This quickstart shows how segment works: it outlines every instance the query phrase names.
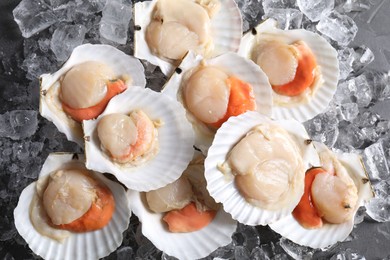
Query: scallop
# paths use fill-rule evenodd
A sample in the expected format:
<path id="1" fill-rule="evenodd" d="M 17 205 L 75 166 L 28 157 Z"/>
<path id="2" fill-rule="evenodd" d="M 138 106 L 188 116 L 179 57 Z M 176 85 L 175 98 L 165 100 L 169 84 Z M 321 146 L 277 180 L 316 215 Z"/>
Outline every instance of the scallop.
<path id="1" fill-rule="evenodd" d="M 84 121 L 83 126 L 85 143 L 86 167 L 99 172 L 107 172 L 113 174 L 128 188 L 140 191 L 146 191 L 162 187 L 178 179 L 192 157 L 193 153 L 194 135 L 190 124 L 186 119 L 184 110 L 181 104 L 165 95 L 151 90 L 138 87 L 132 87 L 111 99 L 105 111 L 97 119 Z"/>
<path id="2" fill-rule="evenodd" d="M 229 213 L 224 212 L 220 204 L 207 204 L 213 207 L 217 206 L 218 210 L 216 215 L 212 221 L 206 226 L 199 230 L 190 232 L 180 233 L 173 233 L 168 230 L 166 225 L 162 220 L 164 213 L 156 213 L 150 210 L 147 199 L 147 194 L 131 190 L 128 190 L 128 197 L 132 210 L 142 223 L 142 233 L 159 249 L 171 256 L 181 259 L 196 259 L 205 257 L 221 246 L 228 245 L 231 241 L 231 237 L 237 226 L 237 222 L 230 217 Z M 194 187 L 202 182 L 205 188 L 205 181 L 200 181 L 203 179 L 204 169 L 202 160 L 196 160 L 191 162 L 183 175 L 185 180 L 190 180 Z M 175 195 L 177 190 L 188 191 L 187 181 L 183 181 L 184 188 L 179 188 L 175 185 Z M 188 200 L 188 197 L 182 196 L 183 199 Z M 198 187 L 205 192 L 207 189 Z M 194 192 L 197 193 L 196 189 Z"/>
<path id="3" fill-rule="evenodd" d="M 318 164 L 319 158 L 303 125 L 294 120 L 280 120 L 274 121 L 254 111 L 250 111 L 235 117 L 231 117 L 217 132 L 215 138 L 205 161 L 205 175 L 207 182 L 207 189 L 216 202 L 222 203 L 226 211 L 231 214 L 233 218 L 244 224 L 251 225 L 266 225 L 274 222 L 290 214 L 298 203 L 303 193 L 304 183 L 304 173 L 310 166 Z"/>
<path id="4" fill-rule="evenodd" d="M 195 1 L 187 0 L 181 0 L 177 1 L 169 0 L 154 0 L 136 3 L 134 8 L 135 32 L 135 48 L 134 53 L 135 57 L 146 60 L 155 65 L 159 66 L 161 70 L 165 75 L 169 76 L 173 73 L 174 69 L 184 57 L 188 51 L 192 51 L 202 55 L 208 58 L 215 57 L 223 53 L 231 51 L 236 52 L 239 47 L 242 34 L 242 21 L 240 12 L 236 3 L 232 0 L 199 0 Z"/>
<path id="5" fill-rule="evenodd" d="M 41 115 L 54 123 L 60 132 L 64 133 L 68 140 L 75 142 L 83 147 L 83 134 L 80 122 L 87 117 L 90 118 L 96 118 L 104 109 L 109 98 L 129 87 L 134 86 L 144 87 L 146 84 L 143 67 L 139 60 L 127 55 L 113 47 L 108 45 L 99 45 L 85 44 L 74 49 L 70 57 L 60 70 L 52 74 L 43 74 L 40 78 L 40 111 Z"/>
<path id="6" fill-rule="evenodd" d="M 334 194 L 330 194 L 328 188 L 333 185 L 322 185 L 324 189 L 316 189 L 319 193 L 324 192 L 325 194 L 315 196 L 325 196 L 328 203 L 320 202 L 323 206 L 330 202 L 335 206 L 331 209 L 320 207 L 324 215 L 327 219 L 320 228 L 308 229 L 303 227 L 291 214 L 280 220 L 269 225 L 273 230 L 285 237 L 298 244 L 315 248 L 325 248 L 344 240 L 349 236 L 354 226 L 354 216 L 359 207 L 362 206 L 373 197 L 373 192 L 360 155 L 352 153 L 335 153 L 331 151 L 322 143 L 314 142 L 316 150 L 320 153 L 321 163 L 315 166 L 323 167 L 329 172 L 337 172 L 333 178 L 339 177 L 344 181 L 332 180 L 331 174 L 322 176 L 330 178 L 326 180 L 317 180 L 321 183 L 324 181 L 330 181 L 335 184 L 335 190 L 341 192 L 339 195 L 346 195 L 345 192 L 351 192 L 351 188 L 346 187 L 352 180 L 355 189 L 357 190 L 357 197 L 352 199 L 353 202 L 346 208 L 337 208 L 337 203 L 334 201 L 339 199 Z M 340 191 L 336 188 L 341 186 L 344 186 Z M 349 195 L 345 197 L 351 202 L 348 198 Z"/>
<path id="7" fill-rule="evenodd" d="M 264 115 L 270 116 L 272 112 L 272 96 L 271 87 L 266 76 L 253 62 L 243 58 L 234 53 L 226 53 L 214 58 L 206 60 L 203 57 L 192 52 L 189 52 L 170 79 L 161 92 L 181 102 L 186 109 L 187 118 L 192 124 L 195 134 L 195 146 L 205 154 L 212 142 L 216 130 L 223 121 L 227 119 L 228 112 L 234 105 L 229 104 L 231 96 L 234 101 L 232 94 L 237 92 L 231 90 L 232 86 L 242 84 L 241 89 L 249 89 L 246 94 L 235 99 L 237 100 L 243 96 L 249 98 L 243 100 L 237 105 L 238 109 L 234 112 L 241 110 L 255 110 Z"/>
<path id="8" fill-rule="evenodd" d="M 64 259 L 97 259 L 108 255 L 116 249 L 122 242 L 122 234 L 128 227 L 131 213 L 124 188 L 117 183 L 109 180 L 100 174 L 88 171 L 85 167 L 85 159 L 83 155 L 78 154 L 54 153 L 49 155 L 42 167 L 38 181 L 32 183 L 22 191 L 18 204 L 14 211 L 15 225 L 19 233 L 26 241 L 33 252 L 45 259 L 55 259 L 59 256 Z M 74 233 L 66 230 L 54 228 L 47 223 L 49 219 L 46 214 L 45 206 L 38 202 L 39 194 L 47 193 L 44 197 L 46 203 L 52 211 L 46 213 L 51 215 L 51 221 L 58 223 L 66 223 L 73 220 L 85 212 L 94 196 L 94 188 L 96 184 L 103 185 L 110 190 L 115 201 L 115 208 L 111 219 L 105 227 L 94 231 Z M 77 206 L 69 209 L 69 204 L 62 207 L 61 201 L 69 199 L 62 189 L 66 189 L 74 195 L 84 193 L 83 197 L 79 197 L 70 204 Z M 62 186 L 60 178 L 69 177 L 66 181 L 72 181 L 72 186 L 67 182 Z M 48 182 L 49 178 L 57 179 L 53 182 Z M 54 192 L 57 196 L 49 196 Z M 54 209 L 61 212 L 53 212 Z M 69 174 L 63 172 L 74 172 Z M 87 193 L 81 192 L 83 190 Z"/>
<path id="9" fill-rule="evenodd" d="M 272 118 L 277 119 L 295 119 L 301 122 L 307 121 L 325 110 L 336 92 L 339 74 L 339 68 L 336 50 L 323 38 L 317 34 L 303 29 L 289 30 L 282 30 L 277 28 L 276 20 L 268 19 L 254 28 L 251 32 L 246 33 L 242 39 L 238 54 L 252 60 L 261 67 L 268 77 L 273 89 L 273 107 Z"/>

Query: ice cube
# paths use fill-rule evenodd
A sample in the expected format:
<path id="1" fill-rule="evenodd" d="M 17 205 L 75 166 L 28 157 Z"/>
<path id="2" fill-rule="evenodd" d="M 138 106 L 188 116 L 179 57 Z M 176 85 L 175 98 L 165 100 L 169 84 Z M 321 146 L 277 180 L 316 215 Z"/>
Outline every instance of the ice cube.
<path id="1" fill-rule="evenodd" d="M 286 253 L 294 259 L 312 259 L 313 255 L 315 252 L 315 250 L 311 248 L 299 245 L 283 237 L 280 240 L 280 244 Z"/>
<path id="2" fill-rule="evenodd" d="M 365 207 L 359 207 L 359 208 L 356 213 L 354 217 L 354 225 L 357 225 L 363 222 L 364 220 L 365 214 L 366 216 L 366 211 Z"/>
<path id="3" fill-rule="evenodd" d="M 57 18 L 54 13 L 46 3 L 46 2 L 42 0 L 34 1 L 26 0 L 22 0 L 19 4 L 13 11 L 14 19 L 18 25 L 22 33 L 23 37 L 28 38 L 37 33 L 47 28 L 56 22 Z"/>
<path id="4" fill-rule="evenodd" d="M 102 18 L 100 22 L 100 35 L 105 39 L 117 43 L 121 44 L 125 44 L 127 40 L 127 34 L 130 20 L 132 16 L 132 9 L 131 5 L 126 3 L 122 3 L 122 1 L 109 1 L 103 10 Z"/>
<path id="5" fill-rule="evenodd" d="M 335 11 L 333 11 L 327 15 L 329 16 L 323 16 L 319 22 L 316 27 L 318 31 L 327 36 L 335 41 L 340 45 L 345 46 L 349 44 L 355 37 L 358 30 L 357 26 L 353 19 L 346 15 L 343 15 Z"/>
<path id="6" fill-rule="evenodd" d="M 297 4 L 300 10 L 312 21 L 319 21 L 321 18 L 321 16 L 325 15 L 333 10 L 334 6 L 334 0 L 323 1 L 321 0 L 297 0 Z"/>
<path id="7" fill-rule="evenodd" d="M 346 47 L 339 50 L 338 51 L 338 56 L 340 73 L 339 80 L 345 80 L 349 75 L 352 71 L 352 65 L 354 61 L 355 57 L 354 55 L 355 51 L 351 48 Z"/>
<path id="8" fill-rule="evenodd" d="M 379 138 L 379 134 L 377 133 L 375 125 L 371 127 L 364 127 L 362 128 L 362 132 L 365 137 L 366 141 L 372 142 L 376 142 Z"/>
<path id="9" fill-rule="evenodd" d="M 390 196 L 390 182 L 389 180 L 385 181 L 386 180 L 382 180 L 380 181 L 372 184 L 372 185 L 374 189 L 376 199 L 377 198 L 388 199 Z"/>
<path id="10" fill-rule="evenodd" d="M 132 248 L 128 246 L 125 246 L 120 248 L 115 252 L 117 257 L 116 259 L 119 260 L 133 259 L 134 257 L 133 258 L 134 253 Z"/>
<path id="11" fill-rule="evenodd" d="M 389 168 L 387 161 L 385 157 L 385 153 L 381 142 L 377 142 L 364 149 L 363 156 L 363 158 L 366 168 L 371 180 L 376 180 L 376 181 L 389 179 L 390 175 Z"/>
<path id="12" fill-rule="evenodd" d="M 373 99 L 376 100 L 382 101 L 386 99 L 390 99 L 390 73 L 388 72 L 367 71 L 363 74 L 366 75 L 367 80 L 372 88 L 373 94 Z"/>
<path id="13" fill-rule="evenodd" d="M 53 56 L 45 54 L 31 53 L 26 58 L 23 62 L 22 67 L 27 73 L 26 77 L 30 80 L 34 80 L 38 79 L 40 75 L 53 71 L 55 71 L 58 66 L 56 60 L 55 62 L 55 57 L 53 58 L 54 54 Z"/>
<path id="14" fill-rule="evenodd" d="M 108 1 L 106 0 L 91 0 L 87 1 L 81 0 L 76 0 L 76 8 L 77 12 L 85 14 L 93 14 L 102 11 L 104 7 Z"/>
<path id="15" fill-rule="evenodd" d="M 294 0 L 263 0 L 262 3 L 263 8 L 266 13 L 268 9 L 276 8 L 279 9 L 283 9 L 296 8 L 296 1 Z"/>
<path id="16" fill-rule="evenodd" d="M 33 135 L 36 131 L 38 127 L 37 111 L 29 110 L 12 110 L 14 111 L 4 113 L 0 115 L 0 137 L 7 137 L 13 140 L 19 140 L 27 138 Z"/>
<path id="17" fill-rule="evenodd" d="M 351 98 L 353 95 L 353 94 L 350 88 L 349 83 L 348 81 L 344 81 L 339 83 L 335 94 L 333 97 L 333 98 L 332 102 L 338 105 L 340 105 L 344 103 L 351 103 Z"/>
<path id="18" fill-rule="evenodd" d="M 244 32 L 255 26 L 257 24 L 264 13 L 264 12 L 261 5 L 261 1 L 259 0 L 243 0 L 241 1 L 237 1 L 237 4 L 240 10 L 242 16 L 243 22 L 243 30 Z"/>
<path id="19" fill-rule="evenodd" d="M 363 45 L 355 48 L 354 49 L 354 60 L 352 64 L 352 67 L 355 74 L 359 73 L 360 72 L 370 64 L 374 59 L 375 58 L 373 53 L 367 46 Z"/>
<path id="20" fill-rule="evenodd" d="M 55 55 L 58 61 L 65 61 L 69 57 L 72 52 L 74 48 L 82 44 L 87 30 L 84 25 L 66 25 L 57 28 L 54 32 L 50 44 L 51 48 Z"/>
<path id="21" fill-rule="evenodd" d="M 333 147 L 338 137 L 339 133 L 339 128 L 338 130 L 339 122 L 337 112 L 334 110 L 330 110 L 325 113 L 318 115 L 314 118 L 305 122 L 304 125 L 310 136 L 313 140 L 325 143 L 328 147 Z"/>
<path id="22" fill-rule="evenodd" d="M 356 118 L 359 112 L 358 105 L 355 103 L 343 103 L 345 104 L 341 104 L 341 107 L 340 105 L 342 115 L 342 119 L 350 122 Z"/>
<path id="23" fill-rule="evenodd" d="M 280 29 L 288 30 L 289 29 L 296 29 L 301 28 L 301 26 L 303 15 L 299 10 L 288 8 L 290 9 L 274 8 L 268 8 L 263 17 L 263 19 L 270 18 L 275 19 L 277 22 Z"/>
<path id="24" fill-rule="evenodd" d="M 352 124 L 351 124 L 339 129 L 339 133 L 338 138 L 335 144 L 335 147 L 344 151 L 349 151 L 351 152 L 358 148 L 360 148 L 364 145 L 365 139 L 365 137 L 360 128 Z"/>
<path id="25" fill-rule="evenodd" d="M 235 233 L 232 235 L 233 243 L 236 247 L 237 245 L 244 246 L 249 252 L 249 253 L 257 246 L 260 244 L 260 238 L 258 233 L 255 227 L 241 224 L 239 224 Z"/>
<path id="26" fill-rule="evenodd" d="M 354 96 L 359 107 L 367 107 L 370 105 L 372 98 L 372 93 L 371 86 L 369 85 L 365 75 L 361 75 L 357 77 L 350 80 L 350 83 L 353 84 L 356 89 Z"/>
<path id="27" fill-rule="evenodd" d="M 346 249 L 345 251 L 342 251 L 335 254 L 329 259 L 332 260 L 363 260 L 367 259 L 365 257 L 358 254 L 359 253 L 354 252 L 350 249 Z"/>
<path id="28" fill-rule="evenodd" d="M 374 220 L 378 222 L 385 222 L 390 221 L 390 199 L 386 198 L 387 199 L 381 198 L 373 198 L 365 205 L 366 207 L 366 213 Z"/>
<path id="29" fill-rule="evenodd" d="M 362 112 L 357 116 L 353 122 L 355 125 L 361 128 L 365 127 L 369 127 L 374 126 L 379 122 L 380 118 L 381 117 L 377 114 L 373 112 L 369 111 L 365 111 L 363 112 Z"/>
<path id="30" fill-rule="evenodd" d="M 243 246 L 235 246 L 234 251 L 234 257 L 235 259 L 250 260 L 250 253 L 247 248 L 246 248 Z"/>
<path id="31" fill-rule="evenodd" d="M 355 12 L 359 12 L 367 10 L 371 7 L 370 6 L 367 2 L 367 0 L 336 0 L 335 8 L 338 12 L 343 13 Z"/>

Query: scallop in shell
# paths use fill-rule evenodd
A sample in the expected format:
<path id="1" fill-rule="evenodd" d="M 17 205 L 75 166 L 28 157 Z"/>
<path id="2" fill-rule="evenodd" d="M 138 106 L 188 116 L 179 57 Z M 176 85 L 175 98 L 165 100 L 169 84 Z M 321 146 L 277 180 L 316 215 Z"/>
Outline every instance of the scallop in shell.
<path id="1" fill-rule="evenodd" d="M 333 97 L 337 87 L 339 72 L 337 53 L 335 49 L 323 38 L 319 35 L 303 29 L 289 30 L 283 30 L 276 28 L 276 20 L 268 19 L 256 27 L 250 32 L 244 35 L 238 53 L 243 56 L 253 60 L 262 67 L 268 76 L 273 87 L 273 96 L 274 104 L 272 117 L 275 119 L 295 119 L 301 122 L 308 120 L 320 113 L 324 111 Z M 292 93 L 300 83 L 293 86 L 296 82 L 305 82 L 307 86 L 303 92 Z M 283 90 L 284 95 L 276 91 L 282 91 L 281 87 L 289 87 Z"/>
<path id="2" fill-rule="evenodd" d="M 253 95 L 255 102 L 256 111 L 267 116 L 271 116 L 272 100 L 271 87 L 265 74 L 253 62 L 243 58 L 236 54 L 229 52 L 214 58 L 206 60 L 203 57 L 192 52 L 189 52 L 161 91 L 165 94 L 181 102 L 186 109 L 187 119 L 192 123 L 195 133 L 195 146 L 201 150 L 205 155 L 215 135 L 215 130 L 210 127 L 191 112 L 185 101 L 184 91 L 186 87 L 191 81 L 194 74 L 202 68 L 215 68 L 218 72 L 222 72 L 229 77 L 234 77 L 250 85 L 253 90 Z M 217 103 L 213 100 L 209 103 L 213 105 Z M 203 102 L 202 107 L 208 107 Z M 226 108 L 222 113 L 226 113 Z M 217 96 L 222 97 L 219 93 Z M 216 77 L 218 75 L 211 75 Z M 209 79 L 207 82 L 211 82 Z"/>
<path id="3" fill-rule="evenodd" d="M 83 127 L 85 138 L 86 167 L 101 172 L 106 172 L 114 174 L 118 180 L 131 189 L 142 191 L 146 191 L 159 188 L 168 184 L 179 178 L 182 172 L 192 158 L 194 138 L 192 129 L 185 117 L 185 112 L 181 104 L 167 96 L 149 89 L 145 89 L 138 87 L 132 87 L 111 99 L 105 111 L 96 120 L 87 120 L 83 122 Z M 114 161 L 108 153 L 102 149 L 102 142 L 98 134 L 98 128 L 100 124 L 105 117 L 114 114 L 130 115 L 133 111 L 141 111 L 152 121 L 155 126 L 155 134 L 152 141 L 154 148 L 139 156 L 134 160 L 127 162 L 120 162 Z M 125 142 L 123 138 L 127 138 L 125 135 L 121 136 L 114 133 L 118 138 L 118 144 Z"/>
<path id="4" fill-rule="evenodd" d="M 19 233 L 26 241 L 33 252 L 38 255 L 46 259 L 77 259 L 97 259 L 106 256 L 115 250 L 122 242 L 122 233 L 128 228 L 131 213 L 125 191 L 123 187 L 117 183 L 109 180 L 100 174 L 94 173 L 92 177 L 102 182 L 111 190 L 114 197 L 115 203 L 115 210 L 109 223 L 103 228 L 95 231 L 83 233 L 74 233 L 67 231 L 50 228 L 56 232 L 60 232 L 53 235 L 56 239 L 43 235 L 34 227 L 30 218 L 30 209 L 34 196 L 41 187 L 42 181 L 52 173 L 66 168 L 85 170 L 84 161 L 84 156 L 79 154 L 54 153 L 49 155 L 42 167 L 38 181 L 32 183 L 24 189 L 21 195 L 17 206 L 14 211 L 15 225 Z"/>
<path id="5" fill-rule="evenodd" d="M 162 220 L 164 213 L 155 213 L 149 209 L 145 193 L 128 190 L 128 197 L 132 210 L 142 223 L 142 233 L 159 249 L 172 256 L 182 259 L 197 259 L 208 255 L 220 246 L 224 246 L 231 242 L 231 236 L 236 229 L 237 223 L 228 213 L 224 212 L 220 204 L 217 213 L 213 220 L 206 226 L 199 230 L 190 232 L 180 233 L 173 233 L 168 230 L 166 225 Z M 203 164 L 193 163 L 192 162 L 186 170 L 191 172 L 190 174 L 198 177 L 203 174 Z"/>
<path id="6" fill-rule="evenodd" d="M 345 239 L 349 236 L 354 226 L 354 216 L 359 207 L 364 205 L 367 201 L 373 197 L 371 186 L 363 165 L 361 155 L 350 153 L 333 153 L 342 166 L 347 172 L 356 186 L 357 190 L 357 198 L 356 205 L 353 209 L 352 217 L 347 221 L 337 224 L 333 224 L 324 221 L 322 227 L 310 229 L 304 228 L 291 214 L 284 218 L 269 225 L 271 228 L 283 236 L 298 244 L 315 248 L 325 248 Z M 320 154 L 329 149 L 323 144 L 317 142 L 313 143 Z M 323 163 L 315 166 L 323 166 Z"/>
<path id="7" fill-rule="evenodd" d="M 207 188 L 214 199 L 224 205 L 224 209 L 240 222 L 249 225 L 265 225 L 276 221 L 290 214 L 299 201 L 304 191 L 304 174 L 307 168 L 318 163 L 318 156 L 302 124 L 294 120 L 280 120 L 274 121 L 256 112 L 250 111 L 236 117 L 232 117 L 218 130 L 205 162 L 205 175 L 207 182 Z"/>
<path id="8" fill-rule="evenodd" d="M 64 111 L 63 105 L 60 98 L 61 82 L 65 77 L 73 68 L 77 68 L 73 74 L 78 74 L 69 80 L 70 84 L 74 84 L 73 80 L 78 79 L 92 81 L 90 78 L 86 78 L 85 74 L 101 77 L 107 76 L 121 79 L 125 83 L 124 87 L 137 86 L 145 87 L 146 83 L 143 67 L 139 60 L 127 55 L 113 47 L 108 45 L 98 45 L 84 44 L 74 49 L 70 57 L 60 70 L 52 74 L 43 74 L 40 78 L 41 83 L 40 96 L 40 111 L 41 115 L 54 123 L 60 132 L 62 132 L 66 135 L 68 140 L 76 142 L 81 146 L 83 145 L 83 136 L 81 124 L 77 122 L 66 113 Z M 77 100 L 72 97 L 72 93 L 69 93 L 69 100 Z M 105 86 L 103 91 L 99 94 L 106 95 Z M 102 96 L 97 95 L 95 98 L 101 100 Z M 76 95 L 81 97 L 84 93 L 77 93 Z M 95 100 L 87 100 L 94 105 Z M 100 69 L 100 73 L 96 71 L 96 68 Z M 92 71 L 87 69 L 93 67 Z"/>
<path id="9" fill-rule="evenodd" d="M 183 32 L 182 39 L 174 41 L 172 46 L 166 48 L 176 51 L 181 48 L 178 43 L 183 44 L 193 33 L 193 37 L 197 38 L 206 33 L 206 43 L 201 44 L 201 48 L 189 48 L 201 53 L 208 58 L 217 56 L 228 51 L 236 52 L 239 47 L 242 35 L 242 21 L 240 12 L 236 3 L 232 0 L 208 0 L 186 1 L 170 1 L 154 0 L 152 1 L 139 2 L 135 4 L 134 12 L 135 28 L 135 48 L 134 53 L 135 57 L 146 60 L 155 65 L 159 66 L 162 72 L 166 75 L 171 75 L 175 67 L 187 51 L 185 50 L 180 54 L 181 58 L 175 59 L 171 59 L 160 57 L 154 54 L 148 44 L 146 39 L 147 29 L 149 25 L 157 16 L 155 9 L 161 4 L 163 9 L 171 11 L 169 15 L 176 16 L 178 12 L 181 16 L 171 19 L 178 22 L 174 24 L 185 24 L 183 30 L 179 30 L 178 25 L 171 29 L 167 28 L 168 32 L 177 32 L 169 38 L 179 37 L 180 32 Z M 179 10 L 182 4 L 192 4 L 194 8 L 182 8 L 185 10 Z M 163 4 L 169 4 L 173 4 L 173 7 L 164 8 Z M 195 17 L 193 13 L 196 8 L 199 19 Z M 159 45 L 163 42 L 165 38 L 158 38 Z M 158 29 L 159 37 L 161 37 L 162 29 Z M 201 26 L 203 20 L 205 20 L 203 26 Z"/>

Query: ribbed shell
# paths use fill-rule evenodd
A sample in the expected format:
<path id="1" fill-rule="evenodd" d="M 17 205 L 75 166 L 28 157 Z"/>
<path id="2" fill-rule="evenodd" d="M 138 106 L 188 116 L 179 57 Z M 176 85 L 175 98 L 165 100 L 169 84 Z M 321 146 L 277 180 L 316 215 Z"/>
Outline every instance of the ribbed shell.
<path id="1" fill-rule="evenodd" d="M 81 146 L 83 146 L 83 137 L 81 125 L 72 119 L 62 110 L 62 106 L 58 96 L 60 85 L 58 81 L 69 69 L 78 64 L 88 61 L 98 61 L 104 63 L 110 67 L 116 75 L 130 75 L 133 79 L 132 83 L 128 85 L 128 87 L 135 86 L 145 87 L 146 83 L 143 66 L 139 60 L 122 52 L 114 47 L 107 45 L 99 45 L 85 44 L 75 48 L 67 61 L 60 70 L 52 74 L 43 74 L 40 78 L 40 114 L 47 119 L 55 124 L 58 130 L 66 135 L 67 139 L 77 143 Z M 50 88 L 53 88 L 53 96 L 49 95 L 48 92 Z"/>
<path id="2" fill-rule="evenodd" d="M 151 90 L 146 88 L 132 87 L 111 99 L 105 111 L 96 120 L 88 120 L 83 122 L 83 128 L 86 140 L 85 144 L 86 162 L 86 167 L 100 172 L 106 172 L 114 174 L 120 182 L 122 182 L 128 188 L 140 191 L 146 191 L 162 187 L 178 179 L 192 158 L 194 139 L 192 127 L 186 119 L 184 109 L 180 103 L 163 94 Z M 113 113 L 120 113 L 127 114 L 136 109 L 141 109 L 152 120 L 161 120 L 162 124 L 158 129 L 158 142 L 159 150 L 156 156 L 147 161 L 143 164 L 138 166 L 128 167 L 115 163 L 101 150 L 97 134 L 96 127 L 100 119 L 105 115 Z"/>
<path id="3" fill-rule="evenodd" d="M 35 230 L 30 220 L 29 213 L 29 209 L 33 196 L 36 191 L 36 182 L 32 183 L 24 189 L 20 196 L 18 204 L 14 211 L 15 225 L 19 233 L 25 240 L 33 252 L 45 259 L 64 259 L 69 260 L 78 259 L 82 260 L 87 259 L 97 259 L 108 255 L 116 249 L 122 242 L 123 238 L 122 234 L 128 227 L 131 214 L 125 190 L 120 184 L 109 180 L 100 174 L 93 175 L 102 181 L 109 187 L 113 194 L 115 199 L 115 211 L 109 224 L 102 229 L 96 231 L 83 233 L 73 233 L 62 243 L 42 235 Z M 61 169 L 64 165 L 71 164 L 84 169 L 84 156 L 79 154 L 55 153 L 49 155 L 42 168 L 40 177 L 47 175 L 56 170 Z"/>

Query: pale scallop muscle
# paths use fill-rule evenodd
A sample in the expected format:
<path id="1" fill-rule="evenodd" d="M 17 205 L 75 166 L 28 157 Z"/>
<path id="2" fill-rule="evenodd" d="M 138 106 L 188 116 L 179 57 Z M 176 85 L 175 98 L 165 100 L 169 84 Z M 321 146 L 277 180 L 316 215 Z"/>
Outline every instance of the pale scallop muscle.
<path id="1" fill-rule="evenodd" d="M 327 149 L 319 153 L 323 167 L 327 170 L 328 174 L 318 174 L 315 178 L 312 185 L 311 194 L 314 204 L 322 217 L 328 222 L 337 224 L 342 223 L 351 219 L 356 211 L 358 199 L 358 194 L 357 187 L 345 168 L 331 151 Z"/>
<path id="2" fill-rule="evenodd" d="M 283 85 L 288 83 L 292 81 L 295 77 L 296 72 L 298 65 L 298 59 L 297 57 L 298 53 L 294 46 L 282 42 L 276 41 L 266 41 L 265 43 L 259 44 L 254 52 L 257 57 L 254 59 L 256 62 L 262 69 L 268 77 L 271 85 Z"/>
<path id="3" fill-rule="evenodd" d="M 50 220 L 45 211 L 40 199 L 37 194 L 34 194 L 34 198 L 33 196 L 30 206 L 30 219 L 35 229 L 41 234 L 61 242 L 71 235 L 72 234 L 68 231 L 64 230 L 55 228 L 50 225 Z"/>
<path id="4" fill-rule="evenodd" d="M 98 136 L 104 148 L 109 151 L 112 156 L 116 157 L 120 157 L 128 154 L 130 150 L 130 146 L 136 142 L 137 138 L 137 128 L 135 124 L 131 118 L 127 115 L 121 114 L 115 113 L 117 114 L 110 114 L 105 116 L 99 121 L 97 129 Z"/>
<path id="5" fill-rule="evenodd" d="M 190 0 L 158 0 L 154 10 L 152 20 L 146 30 L 146 42 L 153 53 L 171 60 L 181 60 L 189 50 L 196 51 L 201 49 L 204 45 L 210 41 L 210 18 L 206 9 L 205 9 L 200 5 Z M 216 7 L 211 9 L 217 9 Z"/>
<path id="6" fill-rule="evenodd" d="M 193 197 L 192 187 L 189 181 L 186 177 L 182 176 L 177 180 L 170 184 L 166 185 L 166 186 L 156 190 L 150 191 L 146 193 L 146 199 L 150 210 L 151 210 L 157 213 L 165 212 L 176 209 L 180 209 L 190 203 Z"/>
<path id="7" fill-rule="evenodd" d="M 238 189 L 245 199 L 251 203 L 262 208 L 270 210 L 274 210 L 282 208 L 288 205 L 290 201 L 291 194 L 298 192 L 302 189 L 304 174 L 303 160 L 299 148 L 286 131 L 280 127 L 273 125 L 264 124 L 258 126 L 251 131 L 237 144 L 233 148 L 228 156 L 228 162 L 235 175 L 235 181 Z"/>
<path id="8" fill-rule="evenodd" d="M 199 43 L 201 44 L 207 41 L 210 33 L 210 19 L 206 10 L 200 5 L 190 0 L 158 0 L 156 9 L 155 18 L 160 19 L 164 22 L 177 22 L 187 27 L 191 31 L 197 34 L 199 38 Z"/>
<path id="9" fill-rule="evenodd" d="M 182 59 L 189 50 L 194 50 L 197 48 L 199 41 L 198 35 L 190 30 L 185 26 L 180 23 L 176 22 L 166 22 L 162 23 L 159 21 L 152 21 L 149 25 L 146 31 L 146 40 L 149 46 L 153 52 L 160 56 L 173 60 L 177 60 Z"/>
<path id="10" fill-rule="evenodd" d="M 189 111 L 198 119 L 205 123 L 214 123 L 223 118 L 226 113 L 228 105 L 230 93 L 230 88 L 226 82 L 228 75 L 224 72 L 216 67 L 210 66 L 206 66 L 193 73 L 187 81 L 184 90 L 184 95 L 185 103 Z"/>
<path id="11" fill-rule="evenodd" d="M 114 73 L 110 67 L 103 63 L 95 61 L 88 61 L 74 66 L 67 72 L 61 81 L 61 90 L 60 97 L 63 102 L 75 109 L 86 108 L 96 105 L 106 96 L 107 90 L 106 83 L 110 80 L 115 79 Z"/>
<path id="12" fill-rule="evenodd" d="M 43 194 L 43 205 L 47 214 L 51 220 L 52 223 L 56 225 L 64 224 L 68 224 L 81 217 L 89 210 L 92 204 L 97 199 L 96 190 L 96 181 L 89 177 L 88 176 L 88 170 L 72 169 L 66 170 L 59 170 L 51 174 L 49 182 L 47 187 Z"/>

